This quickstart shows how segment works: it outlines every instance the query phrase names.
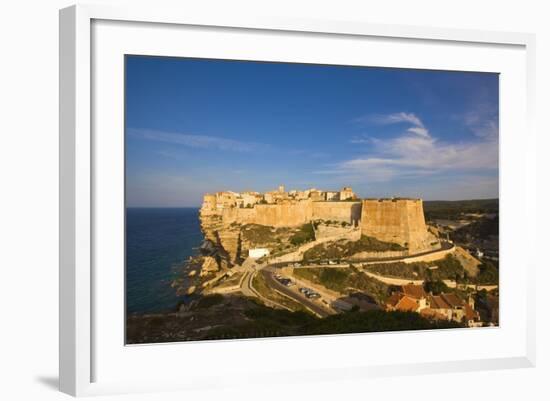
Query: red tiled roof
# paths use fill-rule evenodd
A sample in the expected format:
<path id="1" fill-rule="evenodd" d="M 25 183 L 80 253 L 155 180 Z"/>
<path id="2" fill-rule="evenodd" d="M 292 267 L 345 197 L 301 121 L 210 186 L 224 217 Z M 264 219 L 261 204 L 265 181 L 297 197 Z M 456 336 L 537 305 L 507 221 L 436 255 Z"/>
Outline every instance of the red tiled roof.
<path id="1" fill-rule="evenodd" d="M 440 296 L 430 296 L 428 300 L 431 308 L 434 309 L 451 309 L 451 306 Z"/>
<path id="2" fill-rule="evenodd" d="M 408 285 L 404 285 L 401 287 L 404 294 L 410 297 L 417 299 L 419 299 L 427 297 L 427 295 L 421 285 L 417 285 L 409 284 Z"/>
<path id="3" fill-rule="evenodd" d="M 442 292 L 441 296 L 446 302 L 454 308 L 455 307 L 461 307 L 465 304 L 464 303 L 456 294 L 451 293 L 443 294 Z"/>
<path id="4" fill-rule="evenodd" d="M 418 307 L 417 301 L 414 299 L 408 296 L 403 296 L 400 300 L 395 307 L 397 310 L 402 311 L 416 311 Z"/>
<path id="5" fill-rule="evenodd" d="M 472 308 L 469 304 L 465 304 L 465 315 L 467 320 L 479 320 L 479 313 Z"/>
<path id="6" fill-rule="evenodd" d="M 386 304 L 391 306 L 394 307 L 395 307 L 400 300 L 402 296 L 402 294 L 398 293 L 392 293 L 388 298 L 386 301 Z"/>

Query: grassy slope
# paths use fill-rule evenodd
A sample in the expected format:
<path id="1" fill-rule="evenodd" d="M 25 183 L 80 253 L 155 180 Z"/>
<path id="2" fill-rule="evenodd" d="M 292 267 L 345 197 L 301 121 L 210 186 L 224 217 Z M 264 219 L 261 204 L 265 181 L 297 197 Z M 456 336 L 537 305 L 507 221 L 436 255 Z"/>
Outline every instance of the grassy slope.
<path id="1" fill-rule="evenodd" d="M 360 252 L 371 251 L 395 251 L 404 250 L 404 248 L 398 244 L 380 241 L 372 237 L 363 236 L 357 241 L 350 241 L 344 240 L 328 243 L 319 244 L 308 250 L 304 254 L 304 260 L 308 261 L 326 259 L 343 259 L 348 258 Z"/>
<path id="2" fill-rule="evenodd" d="M 347 295 L 358 290 L 365 293 L 373 298 L 380 304 L 384 302 L 388 295 L 388 286 L 380 281 L 369 277 L 354 268 L 309 268 L 305 269 L 294 269 L 294 275 L 322 285 L 327 288 Z"/>

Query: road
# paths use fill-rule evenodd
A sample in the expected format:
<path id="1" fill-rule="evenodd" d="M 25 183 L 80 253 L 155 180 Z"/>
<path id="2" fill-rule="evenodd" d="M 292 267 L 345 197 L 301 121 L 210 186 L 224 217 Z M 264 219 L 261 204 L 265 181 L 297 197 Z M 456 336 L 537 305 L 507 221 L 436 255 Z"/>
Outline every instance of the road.
<path id="1" fill-rule="evenodd" d="M 370 277 L 389 285 L 406 285 L 408 284 L 421 285 L 424 283 L 424 279 L 412 279 L 395 277 L 389 276 L 385 276 L 378 274 L 373 273 L 368 271 L 367 269 L 362 269 L 363 273 Z M 498 288 L 498 285 L 488 285 L 466 284 L 457 284 L 456 280 L 442 279 L 443 283 L 450 288 L 456 288 L 457 286 L 470 288 L 471 289 L 480 290 L 484 289 L 490 291 Z"/>
<path id="2" fill-rule="evenodd" d="M 252 285 L 251 283 L 253 278 L 254 272 L 255 271 L 246 271 L 241 279 L 240 284 L 240 289 L 243 294 L 244 295 L 250 297 L 255 297 L 257 296 L 257 292 L 252 289 Z"/>
<path id="3" fill-rule="evenodd" d="M 276 280 L 273 276 L 273 271 L 266 269 L 262 269 L 260 273 L 261 275 L 262 273 L 267 283 L 270 287 L 275 289 L 280 292 L 309 309 L 317 315 L 323 318 L 329 316 L 330 314 L 327 310 L 314 301 L 309 299 L 304 295 L 292 289 L 287 287 Z"/>
<path id="4" fill-rule="evenodd" d="M 304 253 L 315 246 L 327 242 L 336 241 L 340 239 L 350 239 L 350 235 L 356 235 L 356 231 L 352 231 L 347 233 L 338 235 L 331 237 L 326 237 L 320 240 L 310 242 L 302 245 L 293 251 L 286 254 L 270 258 L 270 264 L 302 262 Z M 445 253 L 455 248 L 455 244 L 443 241 L 441 243 L 441 248 L 435 250 L 431 250 L 405 256 L 401 256 L 385 258 L 373 258 L 357 259 L 349 262 L 352 263 L 360 263 L 371 264 L 382 263 L 405 262 L 424 256 L 433 255 L 440 253 Z"/>
<path id="5" fill-rule="evenodd" d="M 260 299 L 266 305 L 270 307 L 282 309 L 291 310 L 290 308 L 286 306 L 267 298 L 259 293 L 253 286 L 253 280 L 256 274 L 258 274 L 261 269 L 266 267 L 253 264 L 252 262 L 247 265 L 247 270 L 244 272 L 240 282 L 240 289 L 243 295 L 250 297 L 256 297 Z"/>
<path id="6" fill-rule="evenodd" d="M 260 298 L 266 305 L 278 308 L 289 309 L 289 308 L 271 300 L 260 294 L 253 286 L 253 279 L 256 274 L 262 274 L 265 279 L 268 286 L 276 290 L 286 296 L 302 305 L 320 317 L 325 317 L 334 312 L 329 307 L 325 307 L 317 301 L 308 298 L 296 289 L 287 287 L 274 278 L 273 274 L 276 270 L 275 264 L 287 263 L 298 257 L 302 256 L 304 251 L 321 242 L 332 241 L 336 239 L 333 237 L 328 237 L 319 242 L 317 241 L 303 245 L 293 252 L 271 259 L 269 264 L 265 265 L 257 264 L 256 260 L 248 257 L 239 268 L 243 271 L 243 276 L 240 282 L 240 288 L 242 293 L 246 296 Z M 455 246 L 450 243 L 443 242 L 441 249 L 434 251 L 430 251 L 414 255 L 410 255 L 409 257 L 417 257 L 421 255 L 435 253 L 451 249 Z M 383 282 L 394 284 L 402 284 L 416 280 L 409 280 L 381 277 L 374 277 Z M 405 261 L 408 257 L 391 258 L 392 261 Z M 324 265 L 321 267 L 346 267 L 347 264 L 342 265 Z M 364 273 L 372 277 L 376 275 L 364 270 Z M 370 260 L 360 262 L 374 262 L 371 258 Z M 379 262 L 386 262 L 390 260 L 386 259 Z M 351 233 L 345 233 L 348 238 Z M 300 268 L 308 268 L 306 265 Z"/>
<path id="7" fill-rule="evenodd" d="M 253 279 L 256 274 L 262 274 L 266 281 L 267 285 L 271 288 L 276 290 L 307 308 L 320 317 L 325 317 L 330 314 L 327 310 L 297 291 L 294 291 L 283 285 L 274 278 L 273 275 L 275 268 L 269 265 L 261 265 L 255 264 L 253 260 L 249 258 L 241 265 L 244 269 L 243 276 L 240 281 L 240 289 L 244 296 L 260 298 L 267 306 L 276 307 L 289 310 L 289 308 L 271 300 L 261 295 L 253 286 Z"/>

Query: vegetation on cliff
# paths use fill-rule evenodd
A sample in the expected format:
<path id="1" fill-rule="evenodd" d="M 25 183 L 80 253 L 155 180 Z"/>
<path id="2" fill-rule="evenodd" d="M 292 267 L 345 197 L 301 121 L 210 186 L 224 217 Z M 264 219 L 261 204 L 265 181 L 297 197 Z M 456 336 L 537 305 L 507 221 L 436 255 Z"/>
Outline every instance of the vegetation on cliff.
<path id="1" fill-rule="evenodd" d="M 483 218 L 479 220 L 458 229 L 451 233 L 451 239 L 458 243 L 468 243 L 474 240 L 485 240 L 499 235 L 499 217 L 497 216 L 493 218 Z"/>
<path id="2" fill-rule="evenodd" d="M 253 248 L 264 247 L 270 249 L 271 254 L 277 254 L 283 252 L 288 252 L 293 248 L 304 243 L 315 240 L 315 233 L 310 223 L 297 227 L 274 227 L 255 224 L 249 224 L 241 226 L 241 244 L 243 251 Z"/>
<path id="3" fill-rule="evenodd" d="M 265 307 L 252 299 L 216 296 L 213 300 L 215 304 L 208 308 L 191 307 L 187 312 L 179 313 L 133 316 L 127 319 L 127 343 L 131 344 L 199 340 L 210 340 L 286 336 L 354 333 L 451 328 L 462 327 L 457 323 L 445 321 L 431 321 L 411 312 L 387 312 L 382 310 L 361 312 L 355 310 L 321 319 L 303 311 L 293 312 Z"/>
<path id="4" fill-rule="evenodd" d="M 449 220 L 463 218 L 465 214 L 472 213 L 479 213 L 483 214 L 490 213 L 498 213 L 499 209 L 499 199 L 484 199 L 480 200 L 447 201 L 423 201 L 423 207 L 425 214 L 427 220 L 442 219 L 451 219 Z"/>
<path id="5" fill-rule="evenodd" d="M 411 279 L 439 280 L 448 279 L 460 281 L 467 280 L 466 272 L 460 262 L 455 256 L 449 254 L 444 258 L 431 262 L 418 262 L 410 263 L 398 262 L 374 264 L 365 266 L 367 270 L 379 275 Z"/>
<path id="6" fill-rule="evenodd" d="M 484 260 L 482 264 L 479 267 L 479 273 L 477 277 L 472 281 L 478 284 L 494 285 L 499 283 L 499 276 L 498 263 L 487 260 Z"/>
<path id="7" fill-rule="evenodd" d="M 425 280 L 423 286 L 424 290 L 428 293 L 432 293 L 434 295 L 438 295 L 442 293 L 449 293 L 450 289 L 443 281 L 439 280 Z"/>
<path id="8" fill-rule="evenodd" d="M 363 252 L 401 251 L 407 249 L 398 244 L 381 241 L 375 238 L 363 235 L 358 241 L 339 240 L 335 242 L 319 244 L 308 250 L 303 255 L 304 261 L 314 261 L 330 259 L 333 260 L 347 259 L 358 253 Z"/>
<path id="9" fill-rule="evenodd" d="M 443 329 L 462 327 L 460 324 L 452 321 L 440 320 L 432 321 L 421 317 L 418 313 L 394 311 L 374 310 L 363 312 L 354 311 L 330 316 L 324 319 L 320 319 L 307 325 L 304 329 L 306 334 L 312 335 L 319 334 L 336 334 L 355 333 L 378 332 L 412 330 Z"/>
<path id="10" fill-rule="evenodd" d="M 304 243 L 309 242 L 315 240 L 315 234 L 313 226 L 310 222 L 301 226 L 300 229 L 291 236 L 290 239 L 291 244 L 298 246 Z"/>

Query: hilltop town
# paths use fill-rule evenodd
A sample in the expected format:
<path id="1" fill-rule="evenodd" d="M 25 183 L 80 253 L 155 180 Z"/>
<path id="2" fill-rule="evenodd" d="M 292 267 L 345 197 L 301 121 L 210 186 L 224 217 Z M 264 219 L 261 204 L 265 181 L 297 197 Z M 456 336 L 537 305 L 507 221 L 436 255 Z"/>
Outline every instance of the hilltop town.
<path id="1" fill-rule="evenodd" d="M 498 273 L 495 280 L 493 262 L 454 242 L 449 236 L 453 229 L 434 222 L 427 224 L 422 199 L 405 198 L 360 199 L 349 186 L 335 192 L 315 189 L 288 191 L 281 185 L 275 190 L 263 193 L 249 191 L 240 193 L 229 191 L 205 194 L 199 215 L 204 241 L 199 254 L 188 261 L 187 279 L 174 280 L 173 286 L 179 294 L 193 297 L 194 301 L 182 305 L 176 314 L 188 324 L 180 327 L 186 334 L 186 339 L 222 338 L 228 330 L 235 332 L 235 322 L 242 321 L 243 327 L 250 325 L 250 310 L 263 310 L 262 314 L 277 313 L 303 313 L 299 325 L 279 328 L 282 334 L 304 334 L 304 327 L 317 327 L 310 317 L 328 319 L 349 311 L 363 312 L 380 320 L 379 329 L 384 331 L 385 319 L 399 319 L 398 323 L 388 323 L 391 327 L 414 328 L 476 327 L 498 324 Z M 209 325 L 201 326 L 202 302 L 213 305 L 209 310 Z M 400 318 L 399 313 L 413 313 L 419 320 L 412 324 L 409 317 Z M 231 329 L 223 323 L 231 317 Z M 211 331 L 212 321 L 217 322 L 216 329 Z M 236 336 L 248 336 L 241 329 Z"/>

